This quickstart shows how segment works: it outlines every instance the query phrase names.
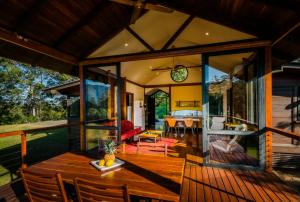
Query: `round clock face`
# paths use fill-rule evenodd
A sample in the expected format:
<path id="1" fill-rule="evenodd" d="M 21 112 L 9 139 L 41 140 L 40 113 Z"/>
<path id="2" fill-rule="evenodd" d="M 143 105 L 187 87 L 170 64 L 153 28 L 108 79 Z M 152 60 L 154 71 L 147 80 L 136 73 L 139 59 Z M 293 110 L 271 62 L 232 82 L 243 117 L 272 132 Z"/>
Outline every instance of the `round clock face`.
<path id="1" fill-rule="evenodd" d="M 178 82 L 182 82 L 186 80 L 188 76 L 188 70 L 185 66 L 181 65 L 177 65 L 176 67 L 175 65 L 175 68 L 171 70 L 171 77 L 173 81 Z"/>

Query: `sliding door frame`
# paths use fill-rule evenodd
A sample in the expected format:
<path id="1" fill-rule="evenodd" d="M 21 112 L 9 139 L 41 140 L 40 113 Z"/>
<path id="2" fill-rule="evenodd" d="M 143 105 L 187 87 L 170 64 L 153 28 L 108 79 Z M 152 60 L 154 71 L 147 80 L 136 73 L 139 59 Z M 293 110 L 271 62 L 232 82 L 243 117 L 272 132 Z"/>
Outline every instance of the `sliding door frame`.
<path id="1" fill-rule="evenodd" d="M 87 150 L 86 131 L 87 128 L 91 129 L 108 130 L 117 130 L 117 144 L 121 144 L 121 88 L 123 84 L 122 85 L 121 76 L 121 67 L 120 63 L 106 63 L 108 64 L 92 65 L 85 65 L 87 66 L 80 65 L 79 67 L 80 85 L 80 147 L 81 151 L 85 151 Z M 88 120 L 87 122 L 86 116 L 87 118 L 86 107 L 86 89 L 85 72 L 87 68 L 107 67 L 105 66 L 114 66 L 116 69 L 117 91 L 117 126 L 87 126 Z M 115 95 L 110 95 L 113 96 Z"/>
<path id="2" fill-rule="evenodd" d="M 270 133 L 266 132 L 266 127 L 270 127 L 272 123 L 272 75 L 271 52 L 269 46 L 265 47 L 250 48 L 228 51 L 219 51 L 208 53 L 202 54 L 202 109 L 203 117 L 202 121 L 203 131 L 203 137 L 202 141 L 203 145 L 203 165 L 222 167 L 237 168 L 253 169 L 264 170 L 270 170 L 272 167 L 272 152 L 271 154 L 272 146 L 272 137 Z M 209 96 L 208 85 L 209 73 L 208 75 L 209 67 L 209 57 L 213 56 L 234 54 L 237 53 L 248 52 L 251 51 L 258 51 L 258 65 L 257 80 L 258 84 L 257 103 L 257 108 L 259 112 L 258 121 L 258 130 L 256 133 L 259 137 L 259 162 L 257 167 L 245 165 L 237 165 L 233 164 L 221 163 L 216 164 L 210 162 L 209 137 L 208 131 L 209 125 Z"/>

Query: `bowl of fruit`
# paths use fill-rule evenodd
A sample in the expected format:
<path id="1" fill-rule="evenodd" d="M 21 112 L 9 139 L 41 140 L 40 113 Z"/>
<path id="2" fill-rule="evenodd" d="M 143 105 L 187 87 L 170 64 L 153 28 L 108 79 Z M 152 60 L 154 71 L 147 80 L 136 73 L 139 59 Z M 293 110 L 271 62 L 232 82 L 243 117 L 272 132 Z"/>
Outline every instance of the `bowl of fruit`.
<path id="1" fill-rule="evenodd" d="M 124 161 L 121 160 L 116 158 L 114 154 L 116 150 L 116 146 L 114 141 L 110 140 L 109 140 L 104 143 L 104 148 L 105 154 L 104 158 L 99 160 L 91 161 L 91 164 L 99 170 L 102 171 L 110 170 L 111 169 L 122 165 L 123 163 L 124 165 Z"/>

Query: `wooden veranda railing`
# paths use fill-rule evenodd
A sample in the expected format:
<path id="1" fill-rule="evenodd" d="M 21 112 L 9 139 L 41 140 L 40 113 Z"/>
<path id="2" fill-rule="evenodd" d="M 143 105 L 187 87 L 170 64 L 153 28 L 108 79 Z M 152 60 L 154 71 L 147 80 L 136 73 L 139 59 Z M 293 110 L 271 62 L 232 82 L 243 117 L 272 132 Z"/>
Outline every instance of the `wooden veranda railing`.
<path id="1" fill-rule="evenodd" d="M 267 131 L 268 131 L 276 133 L 284 136 L 287 137 L 295 139 L 300 140 L 300 134 L 297 133 L 284 130 L 277 128 L 269 127 L 265 129 L 267 129 Z"/>
<path id="2" fill-rule="evenodd" d="M 53 129 L 66 128 L 74 126 L 78 126 L 81 124 L 79 123 L 72 123 L 70 124 L 62 124 L 54 126 L 39 128 L 24 130 L 13 131 L 11 132 L 0 133 L 0 141 L 2 137 L 3 138 L 13 136 L 20 136 L 21 138 L 21 167 L 23 168 L 27 167 L 26 161 L 27 149 L 27 134 L 38 132 L 51 130 Z"/>

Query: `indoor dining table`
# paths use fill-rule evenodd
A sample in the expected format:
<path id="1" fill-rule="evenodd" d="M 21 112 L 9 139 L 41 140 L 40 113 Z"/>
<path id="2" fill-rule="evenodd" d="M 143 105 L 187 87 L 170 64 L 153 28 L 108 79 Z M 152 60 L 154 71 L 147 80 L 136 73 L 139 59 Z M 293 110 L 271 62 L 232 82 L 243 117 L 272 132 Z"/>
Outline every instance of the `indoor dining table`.
<path id="1" fill-rule="evenodd" d="M 121 185 L 125 183 L 128 187 L 129 194 L 142 197 L 170 201 L 179 201 L 181 185 L 182 183 L 185 160 L 181 158 L 159 156 L 155 155 L 131 154 L 126 154 L 120 153 L 115 156 L 126 163 L 121 166 L 110 171 L 102 172 L 98 170 L 89 163 L 94 159 L 82 153 L 76 153 L 68 152 L 33 165 L 28 168 L 33 171 L 47 173 L 61 173 L 64 183 L 73 184 L 73 179 L 77 177 L 101 183 Z"/>

